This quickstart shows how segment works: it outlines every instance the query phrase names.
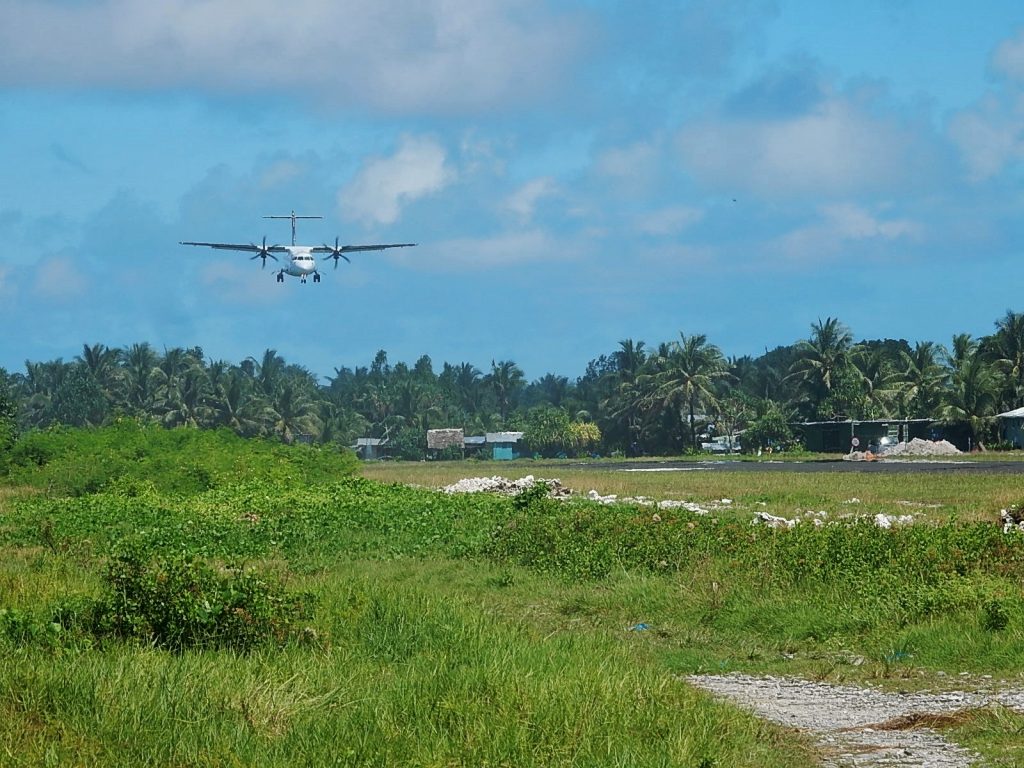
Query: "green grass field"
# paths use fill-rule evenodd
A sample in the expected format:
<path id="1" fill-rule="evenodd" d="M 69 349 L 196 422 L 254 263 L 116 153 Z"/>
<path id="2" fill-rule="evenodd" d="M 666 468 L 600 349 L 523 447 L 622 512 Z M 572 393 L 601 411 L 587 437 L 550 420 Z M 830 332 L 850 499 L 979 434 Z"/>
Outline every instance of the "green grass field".
<path id="1" fill-rule="evenodd" d="M 539 478 L 556 478 L 581 495 L 593 489 L 603 494 L 708 502 L 729 498 L 740 508 L 753 512 L 761 508 L 772 514 L 789 517 L 801 512 L 825 510 L 837 514 L 853 511 L 894 514 L 918 513 L 942 520 L 954 515 L 963 520 L 998 520 L 999 510 L 1024 499 L 1024 476 L 960 472 L 890 474 L 863 472 L 808 473 L 747 471 L 731 473 L 709 470 L 654 472 L 634 472 L 581 466 L 574 462 L 514 462 L 377 462 L 363 465 L 362 476 L 375 480 L 440 488 L 466 477 L 487 477 L 499 475 L 514 479 L 531 474 Z M 851 506 L 850 499 L 859 499 L 860 507 Z"/>
<path id="2" fill-rule="evenodd" d="M 694 672 L 745 671 L 907 688 L 981 684 L 983 674 L 1024 686 L 1024 536 L 1005 537 L 995 522 L 999 508 L 1024 496 L 1014 477 L 664 473 L 607 473 L 558 467 L 557 477 L 577 489 L 731 504 L 710 516 L 640 507 L 554 502 L 532 494 L 517 501 L 485 495 L 451 497 L 407 485 L 437 486 L 465 476 L 530 473 L 530 464 L 371 465 L 361 469 L 372 481 L 350 476 L 356 468 L 345 456 L 210 437 L 137 435 L 74 434 L 48 438 L 44 462 L 18 465 L 0 499 L 0 764 L 20 766 L 533 765 L 800 766 L 817 764 L 817 753 L 801 736 L 767 724 L 690 688 L 681 677 Z M 998 764 L 1012 764 L 1024 717 L 986 710 L 949 724 L 954 734 Z M 850 519 L 820 528 L 770 529 L 749 524 L 756 510 L 787 516 L 819 508 L 839 514 L 918 513 L 915 525 L 887 530 Z M 74 466 L 89 468 L 89 488 L 75 481 Z M 100 453 L 111 471 L 87 464 Z"/>

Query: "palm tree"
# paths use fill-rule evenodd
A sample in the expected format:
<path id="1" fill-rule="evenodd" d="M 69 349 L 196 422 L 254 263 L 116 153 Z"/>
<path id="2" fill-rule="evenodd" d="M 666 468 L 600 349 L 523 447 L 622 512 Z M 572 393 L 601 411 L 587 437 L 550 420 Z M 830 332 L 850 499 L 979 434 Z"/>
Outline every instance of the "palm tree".
<path id="1" fill-rule="evenodd" d="M 437 396 L 415 378 L 408 377 L 398 380 L 393 389 L 393 393 L 396 416 L 401 418 L 405 424 L 417 427 L 424 431 L 428 429 L 431 417 L 439 416 L 441 412 Z"/>
<path id="2" fill-rule="evenodd" d="M 684 411 L 688 416 L 691 449 L 697 449 L 697 438 L 695 414 L 699 405 L 710 411 L 717 403 L 716 383 L 729 377 L 725 359 L 717 346 L 708 343 L 706 334 L 695 334 L 690 336 L 680 333 L 680 341 L 672 343 L 668 355 L 658 361 L 660 370 L 654 376 L 655 387 L 652 393 L 653 400 L 661 406 L 675 408 L 681 415 Z"/>
<path id="3" fill-rule="evenodd" d="M 615 365 L 614 373 L 610 375 L 612 389 L 600 403 L 601 410 L 608 414 L 607 429 L 602 430 L 623 439 L 631 452 L 643 444 L 645 427 L 645 404 L 649 402 L 653 384 L 649 377 L 644 377 L 644 372 L 649 361 L 643 341 L 634 342 L 631 338 L 619 341 L 619 348 L 611 355 Z"/>
<path id="4" fill-rule="evenodd" d="M 860 383 L 864 393 L 861 418 L 881 418 L 890 414 L 895 400 L 896 392 L 895 382 L 897 377 L 885 348 L 880 346 L 868 347 L 853 347 L 850 360 L 858 374 Z"/>
<path id="5" fill-rule="evenodd" d="M 332 402 L 324 401 L 321 405 L 321 421 L 323 426 L 320 437 L 323 443 L 333 443 L 344 446 L 353 445 L 356 439 L 365 434 L 369 424 L 361 415 L 351 409 L 342 407 Z"/>
<path id="6" fill-rule="evenodd" d="M 614 352 L 612 356 L 615 363 L 617 373 L 619 380 L 634 380 L 640 373 L 647 359 L 644 341 L 635 342 L 628 338 L 619 342 L 619 349 Z"/>
<path id="7" fill-rule="evenodd" d="M 820 319 L 813 325 L 810 338 L 799 342 L 800 358 L 793 364 L 789 375 L 797 380 L 804 389 L 812 412 L 817 412 L 822 403 L 834 393 L 848 371 L 853 347 L 852 335 L 848 328 L 835 318 L 828 317 L 823 323 Z"/>
<path id="8" fill-rule="evenodd" d="M 298 435 L 316 435 L 320 429 L 320 422 L 317 412 L 317 403 L 300 387 L 293 381 L 285 380 L 277 389 L 269 404 L 271 417 L 273 421 L 273 431 L 286 443 L 291 444 Z"/>
<path id="9" fill-rule="evenodd" d="M 247 359 L 258 391 L 266 397 L 271 397 L 279 385 L 286 365 L 284 359 L 277 354 L 276 350 L 267 348 L 258 362 L 252 357 Z"/>
<path id="10" fill-rule="evenodd" d="M 945 394 L 945 401 L 940 410 L 941 419 L 948 424 L 963 424 L 966 428 L 972 445 L 984 449 L 983 436 L 996 410 L 998 384 L 993 371 L 980 352 L 980 345 L 967 334 L 959 334 L 953 337 L 952 351 L 946 355 L 946 364 L 949 371 L 950 385 Z"/>
<path id="11" fill-rule="evenodd" d="M 987 338 L 981 349 L 988 359 L 992 360 L 1002 379 L 1000 390 L 1000 407 L 1007 410 L 1020 406 L 1024 393 L 1024 313 L 1017 313 L 1007 310 L 1006 315 L 996 322 L 997 332 L 992 336 Z"/>
<path id="12" fill-rule="evenodd" d="M 483 376 L 482 372 L 469 362 L 463 362 L 454 368 L 454 387 L 459 404 L 471 418 L 481 411 L 484 399 L 482 386 Z"/>
<path id="13" fill-rule="evenodd" d="M 215 411 L 211 404 L 209 380 L 203 368 L 196 366 L 187 369 L 175 382 L 173 387 L 167 390 L 165 397 L 158 406 L 162 413 L 162 423 L 167 427 L 183 426 L 197 428 L 209 422 Z"/>
<path id="14" fill-rule="evenodd" d="M 23 401 L 24 417 L 28 426 L 39 427 L 48 426 L 55 421 L 55 415 L 61 407 L 60 396 L 63 384 L 72 367 L 59 358 L 51 361 L 39 363 L 25 362 L 26 371 L 20 380 Z"/>
<path id="15" fill-rule="evenodd" d="M 939 361 L 939 356 L 945 352 L 933 342 L 917 342 L 912 352 L 900 351 L 901 370 L 897 373 L 897 399 L 899 415 L 905 418 L 930 418 L 934 416 L 939 404 L 946 373 Z"/>
<path id="16" fill-rule="evenodd" d="M 530 385 L 530 393 L 534 402 L 548 404 L 557 408 L 563 407 L 570 394 L 571 387 L 567 377 L 548 373 Z"/>
<path id="17" fill-rule="evenodd" d="M 150 415 L 156 392 L 154 373 L 157 367 L 158 355 L 147 342 L 133 344 L 127 349 L 120 352 L 123 369 L 124 389 L 124 400 L 128 409 L 140 417 Z"/>
<path id="18" fill-rule="evenodd" d="M 109 402 L 113 402 L 116 396 L 116 391 L 120 370 L 118 366 L 118 351 L 99 343 L 93 345 L 83 344 L 83 353 L 76 359 L 83 364 L 88 373 L 100 387 Z"/>
<path id="19" fill-rule="evenodd" d="M 501 420 L 504 423 L 520 392 L 523 388 L 525 380 L 525 373 L 512 361 L 503 361 L 496 363 L 492 360 L 492 372 L 486 376 L 486 381 L 495 394 Z"/>
<path id="20" fill-rule="evenodd" d="M 228 427 L 240 435 L 248 437 L 259 435 L 264 425 L 270 423 L 270 412 L 265 400 L 255 395 L 252 389 L 252 381 L 241 369 L 235 368 L 228 372 L 220 386 L 214 389 L 211 401 L 213 420 L 216 425 Z"/>

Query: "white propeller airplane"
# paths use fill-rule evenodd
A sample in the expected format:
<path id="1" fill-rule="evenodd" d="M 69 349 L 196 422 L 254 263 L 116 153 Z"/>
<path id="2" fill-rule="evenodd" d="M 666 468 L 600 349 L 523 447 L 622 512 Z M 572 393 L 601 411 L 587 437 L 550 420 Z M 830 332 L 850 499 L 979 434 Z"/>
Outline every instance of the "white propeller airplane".
<path id="1" fill-rule="evenodd" d="M 265 216 L 264 219 L 291 219 L 292 239 L 291 245 L 267 245 L 265 235 L 261 244 L 240 244 L 180 241 L 182 245 L 203 246 L 219 249 L 254 253 L 250 260 L 261 258 L 264 269 L 268 257 L 278 262 L 277 254 L 288 254 L 288 261 L 276 274 L 277 282 L 284 282 L 284 275 L 298 276 L 303 284 L 307 282 L 307 278 L 311 273 L 316 284 L 321 278 L 314 254 L 327 254 L 326 259 L 333 259 L 336 270 L 339 258 L 351 263 L 346 253 L 365 251 L 375 251 L 393 248 L 414 247 L 415 243 L 360 245 L 340 245 L 337 236 L 334 247 L 329 245 L 311 246 L 296 245 L 296 220 L 301 219 L 322 219 L 322 216 L 298 216 L 293 211 L 290 215 L 280 216 Z"/>

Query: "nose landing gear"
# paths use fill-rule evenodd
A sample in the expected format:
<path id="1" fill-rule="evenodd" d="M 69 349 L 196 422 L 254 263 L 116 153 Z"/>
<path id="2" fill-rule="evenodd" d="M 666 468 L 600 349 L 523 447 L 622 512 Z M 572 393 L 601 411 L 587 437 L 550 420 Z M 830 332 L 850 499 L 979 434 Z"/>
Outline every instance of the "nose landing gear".
<path id="1" fill-rule="evenodd" d="M 276 278 L 277 282 L 282 283 L 284 282 L 284 272 L 283 270 L 279 272 L 278 272 L 276 276 Z"/>

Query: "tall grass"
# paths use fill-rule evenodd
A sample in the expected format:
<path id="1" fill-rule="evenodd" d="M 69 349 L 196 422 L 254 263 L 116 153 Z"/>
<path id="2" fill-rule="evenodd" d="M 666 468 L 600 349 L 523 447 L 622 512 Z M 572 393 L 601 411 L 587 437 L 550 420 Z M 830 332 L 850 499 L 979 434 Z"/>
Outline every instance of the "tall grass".
<path id="1" fill-rule="evenodd" d="M 452 596 L 422 590 L 403 578 L 400 565 L 390 564 L 369 577 L 342 566 L 317 577 L 323 641 L 315 648 L 292 647 L 245 657 L 223 652 L 169 654 L 139 645 L 90 653 L 46 652 L 30 645 L 0 655 L 0 690 L 5 715 L 0 723 L 0 752 L 11 765 L 65 764 L 140 765 L 682 765 L 791 766 L 810 764 L 811 753 L 804 745 L 708 699 L 665 674 L 658 665 L 639 661 L 627 646 L 601 635 L 569 633 L 544 636 L 526 622 L 507 621 Z"/>
<path id="2" fill-rule="evenodd" d="M 19 469 L 35 490 L 0 493 L 0 765 L 560 765 L 801 766 L 815 761 L 804 741 L 702 696 L 680 680 L 685 673 L 740 670 L 909 686 L 937 684 L 962 672 L 1019 680 L 1024 664 L 1024 537 L 1004 535 L 993 520 L 1003 498 L 1020 501 L 1015 477 L 747 474 L 621 475 L 629 493 L 699 500 L 734 499 L 710 516 L 651 509 L 443 494 L 302 468 L 311 454 L 257 445 L 247 459 L 243 443 L 211 448 L 210 483 L 191 484 L 187 461 L 166 444 L 91 490 L 60 478 L 103 440 L 72 435 L 40 466 Z M 91 643 L 72 625 L 53 624 L 66 604 L 103 597 L 106 571 L 125 547 L 147 554 L 147 563 L 203 563 L 201 575 L 252 572 L 290 594 L 310 594 L 303 630 L 244 648 L 157 646 L 142 632 Z M 752 511 L 788 515 L 824 507 L 838 514 L 929 510 L 910 527 L 885 530 L 852 518 L 826 526 L 775 530 L 750 525 Z M 1006 749 L 981 716 L 962 725 L 964 737 L 997 755 Z M 198 594 L 182 610 L 206 610 Z M 159 566 L 142 574 L 162 578 Z"/>
<path id="3" fill-rule="evenodd" d="M 999 510 L 1024 498 L 1024 475 L 986 474 L 971 470 L 915 473 L 756 471 L 733 472 L 700 468 L 677 472 L 635 472 L 563 464 L 520 462 L 454 462 L 420 463 L 389 462 L 366 464 L 360 469 L 364 477 L 380 481 L 439 488 L 465 477 L 502 475 L 513 479 L 530 474 L 540 477 L 557 479 L 583 496 L 593 488 L 603 494 L 709 502 L 729 498 L 736 508 L 750 512 L 761 510 L 789 517 L 800 512 L 825 510 L 831 514 L 859 512 L 918 513 L 929 517 L 996 520 Z"/>

